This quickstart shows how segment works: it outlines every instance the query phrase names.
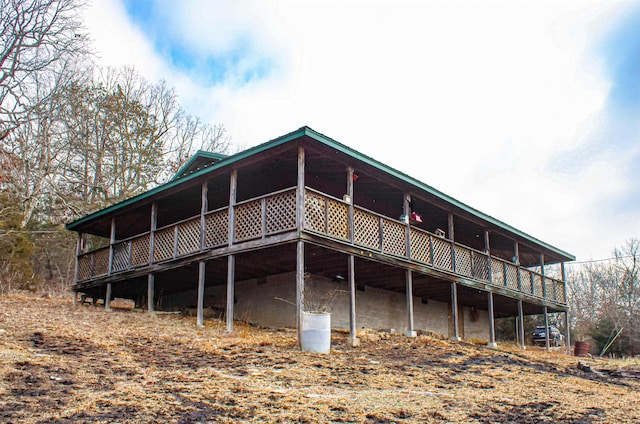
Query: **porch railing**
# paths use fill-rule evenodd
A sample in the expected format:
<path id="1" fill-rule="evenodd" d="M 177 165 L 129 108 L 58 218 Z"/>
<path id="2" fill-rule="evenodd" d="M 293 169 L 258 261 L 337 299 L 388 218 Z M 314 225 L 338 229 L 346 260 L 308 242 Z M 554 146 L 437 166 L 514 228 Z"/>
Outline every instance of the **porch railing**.
<path id="1" fill-rule="evenodd" d="M 386 254 L 399 257 L 458 275 L 535 297 L 566 305 L 564 283 L 502 259 L 460 244 L 418 228 L 354 205 L 353 220 L 353 244 Z M 323 234 L 346 242 L 350 242 L 349 203 L 308 188 L 305 195 L 305 229 Z"/>
<path id="2" fill-rule="evenodd" d="M 357 206 L 353 206 L 353 227 L 349 222 L 350 204 L 310 188 L 305 189 L 305 202 L 304 229 L 351 244 L 407 260 L 460 276 L 534 297 L 566 305 L 564 283 L 502 259 L 460 244 L 400 221 Z M 78 282 L 171 260 L 195 253 L 233 244 L 267 237 L 296 229 L 296 188 L 292 188 L 240 202 L 235 205 L 234 240 L 229 244 L 229 207 L 225 207 L 186 219 L 128 239 L 118 241 L 110 246 L 79 255 L 77 275 Z"/>

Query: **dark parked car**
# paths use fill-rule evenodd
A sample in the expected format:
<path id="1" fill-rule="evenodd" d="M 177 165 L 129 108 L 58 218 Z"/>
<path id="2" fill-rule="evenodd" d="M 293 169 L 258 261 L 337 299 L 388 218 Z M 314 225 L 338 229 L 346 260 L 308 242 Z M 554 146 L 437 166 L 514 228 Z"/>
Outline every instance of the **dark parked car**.
<path id="1" fill-rule="evenodd" d="M 549 334 L 549 342 L 551 346 L 561 346 L 564 342 L 564 338 L 563 334 L 559 331 L 557 327 L 553 326 L 548 326 Z M 533 334 L 532 340 L 534 345 L 537 344 L 545 344 L 545 340 L 546 332 L 544 326 L 537 326 Z"/>

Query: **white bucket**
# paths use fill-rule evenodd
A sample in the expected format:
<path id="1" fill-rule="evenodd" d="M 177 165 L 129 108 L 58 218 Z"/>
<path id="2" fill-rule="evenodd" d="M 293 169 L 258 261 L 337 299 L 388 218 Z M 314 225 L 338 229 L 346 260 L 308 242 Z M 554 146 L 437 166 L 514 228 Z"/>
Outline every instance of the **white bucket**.
<path id="1" fill-rule="evenodd" d="M 302 350 L 315 353 L 329 353 L 331 342 L 331 317 L 329 313 L 314 313 L 302 312 L 301 323 L 301 344 Z"/>

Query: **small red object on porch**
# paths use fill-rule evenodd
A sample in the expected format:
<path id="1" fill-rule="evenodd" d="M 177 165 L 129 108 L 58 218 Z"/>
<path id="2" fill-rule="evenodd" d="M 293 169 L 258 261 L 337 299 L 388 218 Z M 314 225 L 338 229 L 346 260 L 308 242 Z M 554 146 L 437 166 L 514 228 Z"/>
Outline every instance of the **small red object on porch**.
<path id="1" fill-rule="evenodd" d="M 423 222 L 421 216 L 415 212 L 412 212 L 410 215 L 410 219 L 413 221 L 420 223 L 422 223 Z"/>

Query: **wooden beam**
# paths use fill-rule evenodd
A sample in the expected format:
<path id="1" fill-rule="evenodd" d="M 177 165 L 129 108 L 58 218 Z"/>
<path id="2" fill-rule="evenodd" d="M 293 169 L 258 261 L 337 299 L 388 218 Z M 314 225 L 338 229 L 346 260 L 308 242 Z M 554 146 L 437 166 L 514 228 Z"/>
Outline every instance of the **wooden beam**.
<path id="1" fill-rule="evenodd" d="M 546 306 L 544 306 L 543 309 L 544 320 L 545 332 L 545 346 L 547 351 L 550 351 L 549 329 L 548 310 Z"/>
<path id="2" fill-rule="evenodd" d="M 112 272 L 114 256 L 114 245 L 116 238 L 116 232 L 115 215 L 113 215 L 111 220 L 110 237 L 109 254 L 108 269 L 109 276 Z"/>
<path id="3" fill-rule="evenodd" d="M 357 337 L 356 314 L 356 294 L 355 271 L 355 259 L 353 255 L 348 255 L 348 269 L 349 291 L 349 307 L 350 333 L 348 343 L 351 347 L 359 346 L 360 342 Z"/>
<path id="4" fill-rule="evenodd" d="M 459 335 L 459 330 L 458 323 L 459 325 L 458 312 L 457 287 L 457 282 L 451 282 L 451 300 L 452 306 L 453 328 L 453 335 L 451 339 L 454 341 L 459 341 L 462 339 Z"/>
<path id="5" fill-rule="evenodd" d="M 197 326 L 201 327 L 204 326 L 203 319 L 203 313 L 204 293 L 206 273 L 206 261 L 201 261 L 198 263 L 199 267 L 198 279 L 197 300 Z"/>
<path id="6" fill-rule="evenodd" d="M 206 232 L 206 217 L 205 215 L 208 211 L 208 181 L 204 180 L 201 187 L 201 211 L 200 234 L 200 250 L 205 250 Z"/>
<path id="7" fill-rule="evenodd" d="M 406 293 L 407 315 L 407 330 L 404 334 L 408 337 L 416 337 L 417 334 L 414 328 L 414 320 L 413 289 L 412 270 L 405 270 L 406 288 Z"/>
<path id="8" fill-rule="evenodd" d="M 564 315 L 565 333 L 565 338 L 566 350 L 567 354 L 571 355 L 571 346 L 570 333 L 569 322 L 570 324 L 569 317 L 569 311 L 565 311 Z"/>
<path id="9" fill-rule="evenodd" d="M 149 259 L 149 265 L 153 264 L 154 260 L 155 236 L 155 232 L 157 228 L 157 203 L 155 200 L 151 205 L 151 213 L 150 232 L 150 236 Z"/>
<path id="10" fill-rule="evenodd" d="M 354 173 L 354 168 L 350 166 L 347 169 L 347 195 L 350 199 L 348 207 L 348 215 L 349 235 L 349 239 L 352 244 L 354 241 L 355 224 L 354 223 L 354 183 L 353 179 L 355 174 Z"/>
<path id="11" fill-rule="evenodd" d="M 304 280 L 304 242 L 300 239 L 297 243 L 296 258 L 296 317 L 297 339 L 298 346 L 301 347 L 301 341 L 302 331 L 301 327 L 302 313 L 304 302 L 304 291 L 305 287 Z"/>
<path id="12" fill-rule="evenodd" d="M 489 325 L 489 337 L 490 337 L 488 345 L 490 347 L 496 347 L 497 345 L 495 337 L 495 323 L 494 304 L 493 293 L 489 291 L 488 294 L 488 303 Z"/>
<path id="13" fill-rule="evenodd" d="M 455 245 L 455 234 L 454 221 L 454 217 L 453 213 L 449 212 L 448 215 L 448 235 L 450 240 L 451 246 L 452 271 L 455 273 L 456 272 L 456 268 Z"/>
<path id="14" fill-rule="evenodd" d="M 303 146 L 299 146 L 298 150 L 297 165 L 297 178 L 296 201 L 296 212 L 297 228 L 299 232 L 304 228 L 305 206 L 305 151 Z"/>
<path id="15" fill-rule="evenodd" d="M 525 349 L 524 323 L 523 310 L 523 305 L 522 300 L 518 300 L 518 339 L 521 349 Z"/>
<path id="16" fill-rule="evenodd" d="M 231 333 L 233 330 L 233 324 L 234 312 L 233 307 L 235 303 L 235 290 L 236 268 L 236 255 L 229 255 L 227 258 L 227 309 L 226 313 L 227 323 L 227 333 Z"/>
<path id="17" fill-rule="evenodd" d="M 105 310 L 110 311 L 111 311 L 110 302 L 111 304 L 112 289 L 112 285 L 111 283 L 107 283 L 106 287 L 105 304 L 104 302 Z"/>
<path id="18" fill-rule="evenodd" d="M 78 232 L 78 237 L 76 249 L 75 266 L 74 280 L 74 284 L 78 282 L 79 280 L 79 274 L 78 259 L 81 254 L 82 254 L 83 244 L 83 234 L 82 232 Z"/>
<path id="19" fill-rule="evenodd" d="M 151 314 L 155 312 L 155 279 L 153 273 L 148 273 L 147 290 L 147 311 Z"/>
<path id="20" fill-rule="evenodd" d="M 235 208 L 237 193 L 237 170 L 231 170 L 230 179 L 230 190 L 229 201 L 228 224 L 228 244 L 229 246 L 233 245 L 235 236 Z"/>

